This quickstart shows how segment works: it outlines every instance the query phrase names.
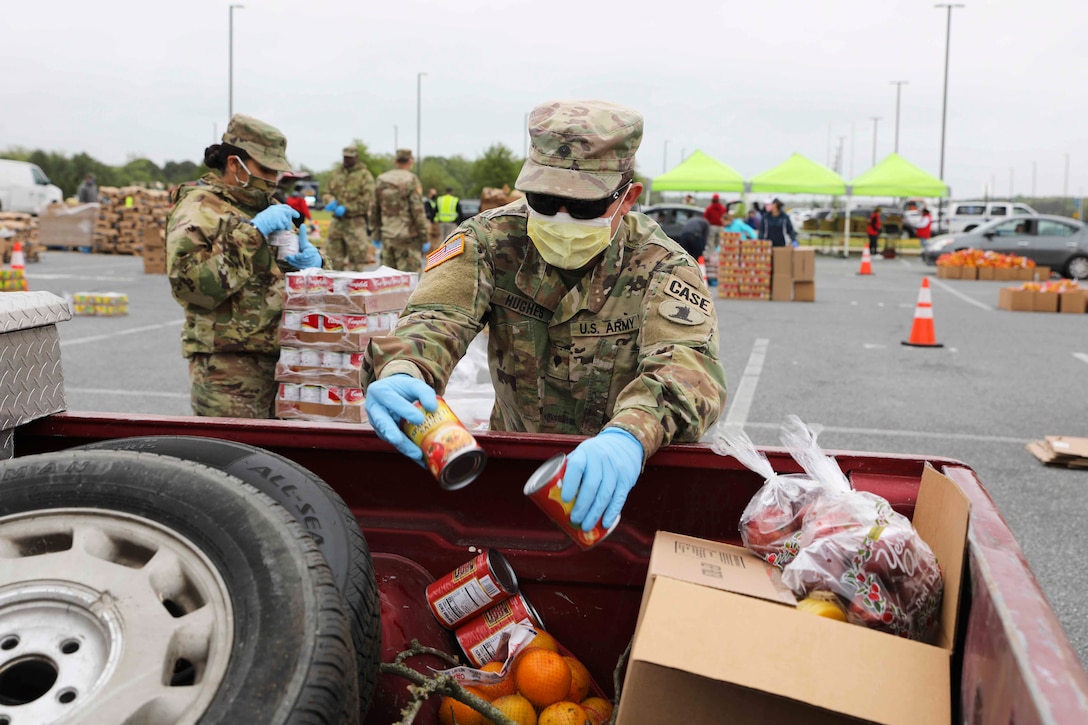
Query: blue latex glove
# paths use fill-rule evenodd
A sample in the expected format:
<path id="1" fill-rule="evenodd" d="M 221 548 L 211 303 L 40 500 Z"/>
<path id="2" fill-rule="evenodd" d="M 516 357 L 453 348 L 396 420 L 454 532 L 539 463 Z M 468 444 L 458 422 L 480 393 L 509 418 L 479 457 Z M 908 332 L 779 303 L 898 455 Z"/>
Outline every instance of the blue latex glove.
<path id="1" fill-rule="evenodd" d="M 311 268 L 321 268 L 322 264 L 322 258 L 318 250 L 307 240 L 306 227 L 304 224 L 298 231 L 299 245 L 299 252 L 294 254 L 288 255 L 284 258 L 287 263 L 300 270 Z"/>
<path id="2" fill-rule="evenodd" d="M 423 422 L 425 414 L 413 405 L 418 400 L 428 413 L 437 410 L 436 393 L 428 384 L 407 374 L 396 374 L 370 383 L 366 391 L 365 406 L 369 422 L 380 438 L 389 443 L 407 457 L 421 463 L 423 458 L 421 449 L 407 437 L 400 428 L 400 421 L 404 420 L 417 425 Z"/>
<path id="3" fill-rule="evenodd" d="M 422 247 L 422 251 L 425 255 L 426 254 L 430 251 L 431 247 L 430 243 L 429 242 L 425 242 Z"/>
<path id="4" fill-rule="evenodd" d="M 332 198 L 322 209 L 326 211 L 334 212 L 338 204 L 337 200 Z"/>
<path id="5" fill-rule="evenodd" d="M 251 222 L 266 238 L 271 234 L 277 231 L 287 231 L 294 228 L 293 219 L 298 217 L 299 213 L 291 207 L 284 204 L 274 204 L 258 213 Z"/>
<path id="6" fill-rule="evenodd" d="M 337 204 L 337 205 L 333 213 L 338 218 L 343 217 L 346 212 L 346 207 L 342 204 Z"/>
<path id="7" fill-rule="evenodd" d="M 562 501 L 569 502 L 578 496 L 571 514 L 571 522 L 576 525 L 581 524 L 583 531 L 590 531 L 603 516 L 602 524 L 607 528 L 615 523 L 630 491 L 635 484 L 641 472 L 644 454 L 643 446 L 633 435 L 620 428 L 609 427 L 578 445 L 567 457 L 566 470 L 562 484 Z"/>
<path id="8" fill-rule="evenodd" d="M 799 244 L 797 240 L 793 240 L 792 242 L 792 246 L 795 248 L 799 248 Z"/>

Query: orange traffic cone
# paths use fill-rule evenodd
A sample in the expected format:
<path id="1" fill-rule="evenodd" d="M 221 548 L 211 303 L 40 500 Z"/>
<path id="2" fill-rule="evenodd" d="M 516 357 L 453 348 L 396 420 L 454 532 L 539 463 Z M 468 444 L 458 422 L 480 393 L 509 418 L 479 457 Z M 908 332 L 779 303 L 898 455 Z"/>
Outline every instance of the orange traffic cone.
<path id="1" fill-rule="evenodd" d="M 704 256 L 700 255 L 697 260 L 697 263 L 705 286 L 709 284 L 708 279 L 707 270 Z"/>
<path id="2" fill-rule="evenodd" d="M 873 275 L 871 260 L 871 256 L 869 248 L 866 245 L 863 249 L 858 275 Z"/>
<path id="3" fill-rule="evenodd" d="M 20 241 L 15 241 L 12 251 L 10 263 L 11 270 L 25 270 L 25 256 Z"/>
<path id="4" fill-rule="evenodd" d="M 923 278 L 918 298 L 909 340 L 901 342 L 904 345 L 922 347 L 944 347 L 936 341 L 930 287 L 928 278 Z"/>

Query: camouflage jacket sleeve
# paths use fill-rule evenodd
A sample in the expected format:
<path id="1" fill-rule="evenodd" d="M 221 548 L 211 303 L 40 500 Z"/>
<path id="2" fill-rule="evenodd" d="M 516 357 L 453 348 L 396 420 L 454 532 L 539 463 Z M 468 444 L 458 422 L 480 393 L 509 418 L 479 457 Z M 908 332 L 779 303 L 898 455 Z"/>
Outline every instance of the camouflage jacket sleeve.
<path id="1" fill-rule="evenodd" d="M 420 188 L 414 188 L 409 193 L 408 199 L 410 215 L 411 215 L 414 234 L 421 242 L 427 239 L 428 223 L 425 209 L 423 204 L 421 192 Z"/>
<path id="2" fill-rule="evenodd" d="M 266 246 L 263 236 L 246 218 L 210 192 L 194 190 L 181 199 L 169 215 L 166 231 L 167 253 L 167 271 L 173 297 L 180 303 L 208 310 L 214 309 L 240 289 L 253 273 L 253 256 Z"/>
<path id="3" fill-rule="evenodd" d="M 674 255 L 657 269 L 649 281 L 641 312 L 642 327 L 637 375 L 617 397 L 612 418 L 607 425 L 622 428 L 638 438 L 647 459 L 662 446 L 675 442 L 696 442 L 718 418 L 725 404 L 727 391 L 725 374 L 719 358 L 718 323 L 713 301 L 696 268 Z M 673 321 L 684 318 L 683 324 Z"/>
<path id="4" fill-rule="evenodd" d="M 347 177 L 347 181 L 337 200 L 344 205 L 346 214 L 350 216 L 366 216 L 369 212 L 375 191 L 375 180 L 370 171 L 364 167 L 360 167 L 358 171 L 353 170 Z"/>
<path id="5" fill-rule="evenodd" d="M 385 183 L 380 176 L 375 185 L 371 203 L 368 212 L 367 224 L 371 234 L 377 239 L 381 239 L 382 223 L 382 213 L 379 194 L 382 186 Z"/>
<path id="6" fill-rule="evenodd" d="M 442 394 L 454 367 L 484 325 L 493 289 L 493 275 L 487 247 L 478 241 L 472 230 L 465 232 L 465 251 L 434 268 L 423 276 L 391 336 L 371 339 L 367 352 L 368 364 L 373 370 L 372 380 L 403 372 L 422 379 Z"/>

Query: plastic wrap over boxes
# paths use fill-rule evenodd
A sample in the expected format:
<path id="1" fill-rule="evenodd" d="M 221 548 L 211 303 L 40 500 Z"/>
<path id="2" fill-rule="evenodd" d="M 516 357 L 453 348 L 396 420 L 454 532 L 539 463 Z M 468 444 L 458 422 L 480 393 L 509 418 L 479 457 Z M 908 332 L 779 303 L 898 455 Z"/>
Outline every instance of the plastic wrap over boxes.
<path id="1" fill-rule="evenodd" d="M 128 314 L 128 299 L 127 294 L 114 292 L 100 293 L 77 292 L 72 295 L 72 312 L 78 316 L 124 316 Z"/>
<path id="2" fill-rule="evenodd" d="M 716 266 L 719 294 L 719 298 L 770 300 L 772 275 L 771 244 L 770 240 L 755 240 L 741 239 L 741 235 L 735 233 L 723 232 Z"/>
<path id="3" fill-rule="evenodd" d="M 288 274 L 285 307 L 279 333 L 281 351 L 276 370 L 276 380 L 280 383 L 275 412 L 279 418 L 362 423 L 366 420 L 363 404 L 364 375 L 363 354 L 371 337 L 390 334 L 418 279 L 418 275 L 382 267 L 372 272 L 340 272 L 313 270 Z"/>

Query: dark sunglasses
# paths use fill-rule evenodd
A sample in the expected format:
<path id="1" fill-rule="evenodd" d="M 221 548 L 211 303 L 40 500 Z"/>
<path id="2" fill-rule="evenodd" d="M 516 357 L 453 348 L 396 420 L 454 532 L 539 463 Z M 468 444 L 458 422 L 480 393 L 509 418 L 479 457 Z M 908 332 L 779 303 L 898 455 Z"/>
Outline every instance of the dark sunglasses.
<path id="1" fill-rule="evenodd" d="M 623 195 L 632 182 L 628 182 L 610 195 L 600 199 L 591 200 L 575 199 L 532 192 L 527 192 L 525 196 L 528 205 L 537 213 L 547 216 L 554 216 L 561 208 L 565 208 L 572 218 L 582 220 L 596 219 L 602 216 L 613 203 Z"/>

